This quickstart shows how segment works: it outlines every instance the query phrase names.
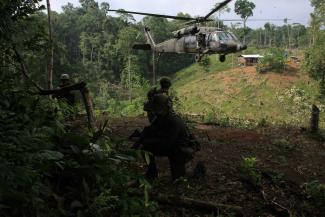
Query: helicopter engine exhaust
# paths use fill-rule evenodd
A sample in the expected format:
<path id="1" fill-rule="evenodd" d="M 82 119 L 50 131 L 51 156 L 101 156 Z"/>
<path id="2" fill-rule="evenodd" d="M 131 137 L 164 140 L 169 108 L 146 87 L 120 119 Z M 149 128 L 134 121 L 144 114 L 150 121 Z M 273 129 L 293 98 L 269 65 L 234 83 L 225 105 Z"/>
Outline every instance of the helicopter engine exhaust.
<path id="1" fill-rule="evenodd" d="M 198 27 L 196 26 L 193 26 L 189 27 L 183 28 L 177 31 L 174 31 L 173 33 L 175 38 L 180 38 L 185 35 L 194 35 L 200 31 Z"/>

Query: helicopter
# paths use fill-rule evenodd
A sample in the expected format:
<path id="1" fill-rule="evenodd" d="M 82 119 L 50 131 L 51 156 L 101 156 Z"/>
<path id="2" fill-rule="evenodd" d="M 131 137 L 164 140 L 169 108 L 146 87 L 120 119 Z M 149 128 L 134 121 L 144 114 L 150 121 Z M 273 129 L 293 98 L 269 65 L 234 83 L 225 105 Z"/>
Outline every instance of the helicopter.
<path id="1" fill-rule="evenodd" d="M 148 50 L 160 54 L 164 53 L 191 54 L 195 54 L 195 60 L 200 61 L 204 55 L 215 54 L 219 54 L 219 58 L 220 62 L 225 62 L 227 54 L 234 53 L 247 49 L 247 45 L 241 43 L 238 39 L 232 32 L 226 31 L 220 28 L 215 27 L 197 26 L 200 24 L 215 20 L 208 18 L 213 14 L 221 9 L 233 0 L 226 0 L 216 5 L 216 7 L 204 17 L 197 17 L 193 18 L 189 17 L 184 17 L 165 15 L 131 11 L 119 10 L 107 10 L 114 12 L 132 14 L 160 17 L 188 21 L 184 24 L 189 25 L 194 24 L 194 25 L 185 27 L 173 32 L 174 37 L 158 44 L 155 43 L 148 27 L 144 27 L 144 32 L 147 39 L 147 44 L 137 44 L 133 45 L 133 49 Z"/>

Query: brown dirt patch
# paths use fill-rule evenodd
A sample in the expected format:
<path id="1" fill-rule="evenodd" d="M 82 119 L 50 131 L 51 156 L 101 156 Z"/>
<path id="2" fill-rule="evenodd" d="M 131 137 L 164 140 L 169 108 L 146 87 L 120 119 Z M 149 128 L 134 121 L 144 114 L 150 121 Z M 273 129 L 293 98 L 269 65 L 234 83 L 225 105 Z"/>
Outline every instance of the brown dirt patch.
<path id="1" fill-rule="evenodd" d="M 212 202 L 230 204 L 242 206 L 245 211 L 244 216 L 288 216 L 273 211 L 265 201 L 276 198 L 277 203 L 299 213 L 303 202 L 305 198 L 300 187 L 303 183 L 318 180 L 325 183 L 325 149 L 323 143 L 310 138 L 307 133 L 297 129 L 270 127 L 253 130 L 247 130 L 232 128 L 223 128 L 216 126 L 210 126 L 196 123 L 194 131 L 202 146 L 201 150 L 187 166 L 188 173 L 190 174 L 198 162 L 204 162 L 207 170 L 207 176 L 201 179 L 190 178 L 184 182 L 172 184 L 170 180 L 169 164 L 166 158 L 160 158 L 158 162 L 160 173 L 160 177 L 152 190 L 168 194 L 180 194 L 185 196 Z M 144 127 L 147 123 L 144 117 L 137 118 L 115 119 L 110 122 L 113 133 L 125 138 L 132 133 L 135 129 Z M 266 196 L 261 194 L 261 189 L 253 186 L 242 169 L 243 157 L 256 157 L 258 170 L 264 174 L 262 188 Z M 163 206 L 163 216 L 195 216 L 196 211 L 186 211 Z M 313 215 L 317 216 L 317 209 Z M 203 216 L 216 216 L 207 214 Z M 276 183 L 275 179 L 279 179 Z"/>
<path id="2" fill-rule="evenodd" d="M 258 84 L 261 80 L 261 78 L 267 80 L 269 84 L 276 87 L 283 86 L 285 87 L 290 86 L 300 80 L 301 78 L 299 74 L 299 64 L 293 62 L 289 62 L 286 66 L 285 71 L 281 73 L 275 72 L 266 72 L 262 74 L 257 73 L 255 68 L 256 67 L 252 66 L 237 68 L 213 75 L 211 75 L 213 79 L 217 80 L 221 80 L 224 85 L 230 85 L 239 80 L 246 79 L 247 83 L 254 84 Z"/>

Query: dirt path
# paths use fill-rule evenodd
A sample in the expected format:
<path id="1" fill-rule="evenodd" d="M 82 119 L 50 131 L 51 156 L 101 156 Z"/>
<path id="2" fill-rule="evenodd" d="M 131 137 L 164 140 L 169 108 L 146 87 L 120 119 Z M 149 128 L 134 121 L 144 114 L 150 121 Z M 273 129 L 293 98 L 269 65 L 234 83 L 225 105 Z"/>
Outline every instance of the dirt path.
<path id="1" fill-rule="evenodd" d="M 323 183 L 325 182 L 325 144 L 310 138 L 308 134 L 298 129 L 292 129 L 271 127 L 254 130 L 247 130 L 231 128 L 223 128 L 215 126 L 200 124 L 195 124 L 194 132 L 200 141 L 202 148 L 197 154 L 194 160 L 187 164 L 188 173 L 191 174 L 198 162 L 204 162 L 206 169 L 206 176 L 199 179 L 189 178 L 179 183 L 171 184 L 168 160 L 161 157 L 158 161 L 160 172 L 160 177 L 153 187 L 153 191 L 175 194 L 175 193 L 207 201 L 243 206 L 245 211 L 244 216 L 289 216 L 286 209 L 298 213 L 302 212 L 302 205 L 307 196 L 302 193 L 302 183 L 318 180 Z M 111 121 L 111 126 L 113 133 L 123 138 L 127 138 L 135 129 L 143 127 L 148 124 L 145 118 L 128 118 L 123 120 L 117 119 Z M 255 167 L 261 177 L 261 182 L 257 186 L 252 177 L 244 167 L 244 158 L 256 159 Z M 194 211 L 164 207 L 163 216 L 195 216 Z M 217 216 L 216 212 L 210 215 L 205 212 L 205 216 Z M 318 215 L 317 210 L 312 215 Z M 227 212 L 225 216 L 232 216 Z M 275 199 L 275 204 L 271 201 Z"/>

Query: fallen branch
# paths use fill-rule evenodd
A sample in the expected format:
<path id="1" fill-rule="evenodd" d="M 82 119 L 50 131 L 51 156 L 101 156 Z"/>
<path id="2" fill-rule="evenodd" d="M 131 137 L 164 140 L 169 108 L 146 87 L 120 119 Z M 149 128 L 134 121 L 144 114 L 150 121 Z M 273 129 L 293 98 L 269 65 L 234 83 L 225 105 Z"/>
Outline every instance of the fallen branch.
<path id="1" fill-rule="evenodd" d="M 277 199 L 275 198 L 270 202 L 283 210 L 285 210 L 287 212 L 288 216 L 292 216 L 289 214 L 291 213 L 289 209 L 280 204 L 275 201 Z"/>
<path id="2" fill-rule="evenodd" d="M 81 82 L 76 84 L 75 84 L 64 87 L 58 89 L 46 90 L 40 90 L 38 94 L 41 95 L 62 95 L 70 92 L 71 91 L 77 90 L 80 91 L 84 88 L 85 88 L 86 84 L 85 82 Z"/>
<path id="3" fill-rule="evenodd" d="M 275 201 L 276 199 L 277 198 L 273 198 L 270 202 L 267 198 L 267 195 L 264 190 L 261 190 L 260 192 L 262 195 L 266 205 L 271 211 L 278 215 L 286 217 L 287 216 L 291 216 L 290 214 L 290 210 L 281 205 Z"/>

